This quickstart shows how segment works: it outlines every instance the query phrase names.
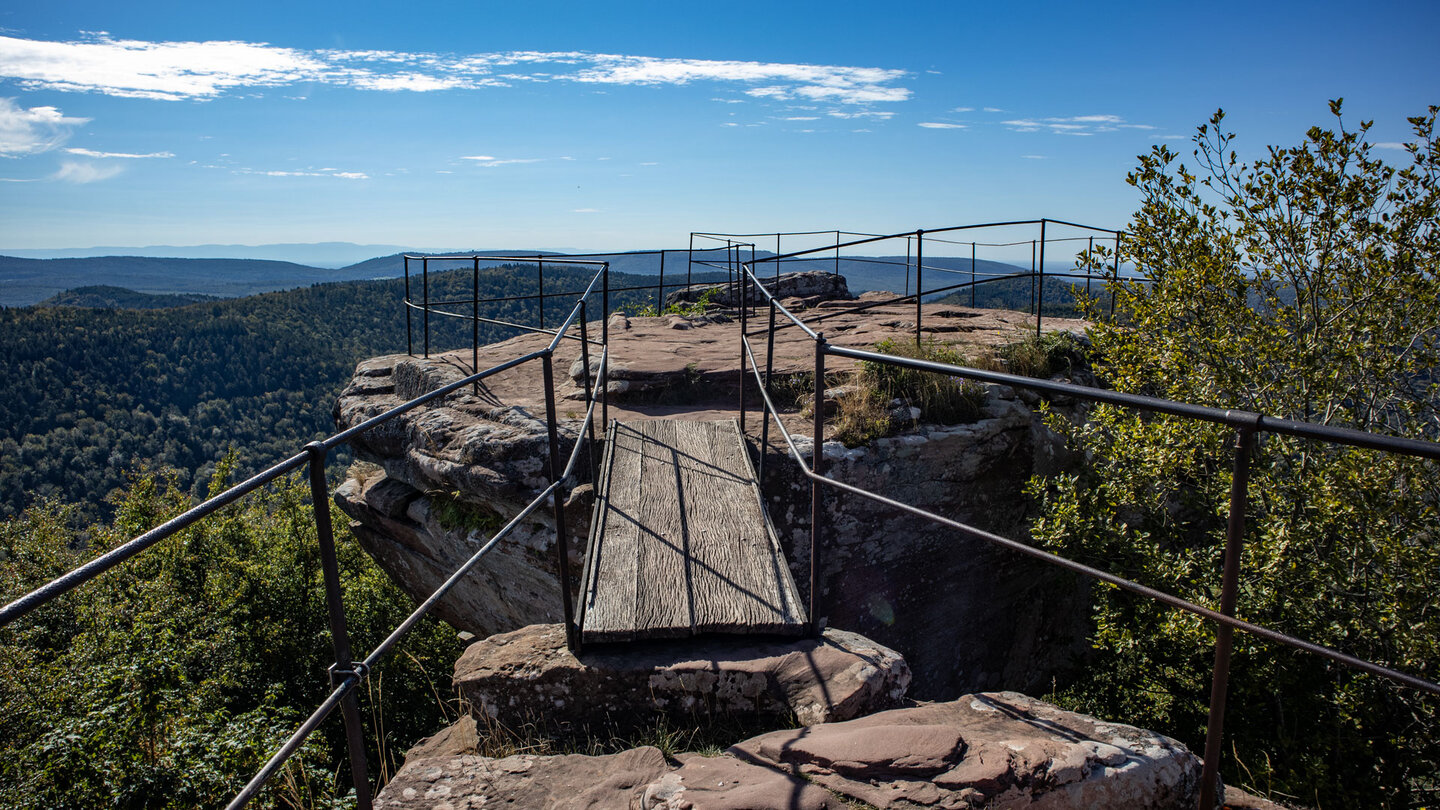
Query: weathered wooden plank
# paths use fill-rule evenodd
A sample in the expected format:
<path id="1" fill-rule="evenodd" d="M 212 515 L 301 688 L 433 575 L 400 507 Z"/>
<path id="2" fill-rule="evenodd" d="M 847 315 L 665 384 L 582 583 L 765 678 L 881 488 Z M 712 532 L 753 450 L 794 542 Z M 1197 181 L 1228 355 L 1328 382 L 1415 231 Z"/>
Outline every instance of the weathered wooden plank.
<path id="1" fill-rule="evenodd" d="M 598 510 L 600 525 L 591 551 L 587 551 L 587 569 L 593 569 L 591 592 L 587 592 L 582 639 L 592 641 L 622 641 L 634 638 L 637 592 L 639 587 L 640 497 L 642 482 L 642 437 L 634 431 L 615 423 L 611 428 L 607 456 L 609 463 L 603 474 L 603 499 Z"/>
<path id="2" fill-rule="evenodd" d="M 698 633 L 802 633 L 806 621 L 773 528 L 764 514 L 753 472 L 735 421 L 709 422 L 658 420 L 616 424 L 603 484 L 604 500 L 597 499 L 597 559 L 586 559 L 589 581 L 583 631 L 585 642 L 689 636 Z M 607 589 L 628 587 L 627 594 L 612 599 Z"/>
<path id="3" fill-rule="evenodd" d="M 646 529 L 641 546 L 640 565 L 642 579 L 636 614 L 636 631 L 648 638 L 682 637 L 692 635 L 694 600 L 689 559 L 694 538 L 689 511 L 693 505 L 684 500 L 675 442 L 677 421 L 655 420 L 635 424 L 645 435 L 644 476 L 652 484 L 643 491 L 643 522 Z"/>
<path id="4" fill-rule="evenodd" d="M 717 424 L 694 422 L 677 426 L 677 450 L 680 455 L 685 496 L 691 507 L 696 536 L 691 553 L 696 608 L 695 631 L 702 632 L 733 628 L 749 628 L 771 624 L 773 611 L 765 608 L 775 603 L 775 588 L 756 575 L 755 535 L 764 531 L 754 498 L 747 498 L 748 481 L 723 464 L 716 444 L 723 441 Z"/>
<path id="5" fill-rule="evenodd" d="M 779 542 L 764 512 L 754 474 L 736 422 L 730 421 L 713 423 L 713 437 L 710 445 L 716 466 L 734 473 L 725 479 L 727 493 L 713 502 L 717 508 L 744 514 L 744 522 L 737 525 L 737 536 L 728 542 L 739 558 L 731 574 L 742 593 L 754 595 L 740 603 L 744 610 L 744 623 L 754 632 L 782 632 L 804 624 L 791 576 Z"/>

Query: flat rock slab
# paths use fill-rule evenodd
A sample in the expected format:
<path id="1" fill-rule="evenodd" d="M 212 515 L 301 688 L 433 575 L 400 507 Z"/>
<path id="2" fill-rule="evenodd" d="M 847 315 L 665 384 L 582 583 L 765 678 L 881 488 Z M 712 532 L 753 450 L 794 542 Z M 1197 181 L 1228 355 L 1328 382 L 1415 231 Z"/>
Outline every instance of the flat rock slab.
<path id="1" fill-rule="evenodd" d="M 544 808 L 584 808 L 626 810 L 820 810 L 847 806 L 837 797 L 797 776 L 725 756 L 679 755 L 678 767 L 670 765 L 656 747 L 642 747 L 607 756 L 564 755 L 560 756 L 519 755 L 498 759 L 469 755 L 410 759 L 376 798 L 376 808 L 426 810 L 503 807 L 524 810 Z"/>
<path id="2" fill-rule="evenodd" d="M 901 655 L 856 634 L 830 629 L 819 639 L 796 640 L 712 639 L 631 644 L 623 648 L 587 648 L 578 658 L 567 649 L 561 625 L 534 625 L 473 643 L 456 663 L 454 683 L 475 712 L 512 729 L 534 722 L 563 729 L 622 728 L 644 725 L 660 713 L 689 722 L 711 717 L 745 720 L 787 720 L 792 716 L 807 725 L 839 721 L 899 705 L 910 682 L 910 671 Z"/>
<path id="3" fill-rule="evenodd" d="M 584 808 L 628 810 L 634 806 L 631 799 L 671 770 L 658 748 L 643 747 L 607 756 L 564 755 L 560 756 L 517 755 L 498 759 L 472 755 L 409 760 L 375 799 L 375 807 L 438 810 L 446 807 L 454 810 L 487 807 L 530 808 Z"/>
<path id="4" fill-rule="evenodd" d="M 887 711 L 842 723 L 768 733 L 731 747 L 730 754 L 749 762 L 783 768 L 838 793 L 878 808 L 938 807 L 1115 808 L 1194 808 L 1198 795 L 1201 761 L 1180 743 L 1156 733 L 1071 712 L 1016 692 L 977 693 L 954 701 Z"/>
<path id="5" fill-rule="evenodd" d="M 656 748 L 643 747 L 608 756 L 517 756 L 495 759 L 474 755 L 479 741 L 474 721 L 464 721 L 411 749 L 403 767 L 379 796 L 377 808 L 568 807 L 718 810 L 870 807 L 887 808 L 1142 808 L 1194 808 L 1201 762 L 1180 744 L 1158 734 L 1073 713 L 1014 692 L 971 694 L 955 701 L 887 711 L 854 720 L 769 733 L 744 741 L 716 758 L 686 752 L 667 762 Z"/>

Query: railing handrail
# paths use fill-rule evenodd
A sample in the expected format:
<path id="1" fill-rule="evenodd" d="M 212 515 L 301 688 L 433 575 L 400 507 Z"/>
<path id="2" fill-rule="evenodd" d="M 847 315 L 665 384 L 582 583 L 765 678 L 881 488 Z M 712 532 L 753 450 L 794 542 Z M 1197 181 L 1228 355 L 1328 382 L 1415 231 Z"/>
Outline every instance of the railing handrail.
<path id="1" fill-rule="evenodd" d="M 759 259 L 741 264 L 740 337 L 741 344 L 740 425 L 745 423 L 747 377 L 753 376 L 762 401 L 761 477 L 771 421 L 776 425 L 792 457 L 811 484 L 810 595 L 813 620 L 819 583 L 817 550 L 821 536 L 820 487 L 829 486 L 930 521 L 1055 566 L 1093 578 L 1217 623 L 1215 661 L 1198 807 L 1206 810 L 1214 804 L 1233 631 L 1238 630 L 1439 696 L 1440 684 L 1234 617 L 1243 538 L 1250 459 L 1258 432 L 1267 432 L 1431 459 L 1440 459 L 1440 443 L 1288 419 L 1237 409 L 1223 409 L 1133 394 L 832 345 L 779 302 L 754 271 Z M 825 365 L 827 355 L 936 373 L 1116 406 L 1221 424 L 1234 428 L 1236 437 L 1220 609 L 1215 610 L 1039 548 L 1007 538 L 829 477 L 823 470 Z M 781 314 L 810 337 L 815 346 L 812 457 L 808 465 L 769 395 L 774 353 L 775 315 Z M 757 304 L 770 310 L 765 373 L 763 377 L 747 329 L 747 298 L 758 291 Z M 922 292 L 916 287 L 917 314 Z M 753 373 L 744 371 L 747 359 Z"/>
<path id="2" fill-rule="evenodd" d="M 558 564 L 567 635 L 575 635 L 573 608 L 568 587 L 568 553 L 561 493 L 565 482 L 573 473 L 583 446 L 593 449 L 595 405 L 608 409 L 608 326 L 603 326 L 598 370 L 592 383 L 586 316 L 587 301 L 601 284 L 608 310 L 609 261 L 576 262 L 597 268 L 585 290 L 573 294 L 580 297 L 559 328 L 552 330 L 517 324 L 508 325 L 553 336 L 546 348 L 521 354 L 480 371 L 476 362 L 473 373 L 422 394 L 326 438 L 307 444 L 304 450 L 190 508 L 166 522 L 48 582 L 0 608 L 0 628 L 7 625 L 277 479 L 310 465 L 312 503 L 325 576 L 326 597 L 337 661 L 331 670 L 333 690 L 227 806 L 242 808 L 337 707 L 342 710 L 357 801 L 361 809 L 372 806 L 355 688 L 371 670 L 495 545 L 538 508 L 549 502 L 555 510 Z M 323 468 L 329 451 L 375 427 L 486 378 L 539 359 L 544 371 L 550 481 L 523 509 L 483 545 L 361 661 L 350 660 L 349 645 L 329 517 L 331 499 Z M 587 409 L 564 469 L 559 468 L 557 413 L 554 392 L 553 357 L 557 348 L 579 320 Z M 462 257 L 475 263 L 486 258 L 479 255 Z M 406 312 L 413 305 L 406 295 Z"/>

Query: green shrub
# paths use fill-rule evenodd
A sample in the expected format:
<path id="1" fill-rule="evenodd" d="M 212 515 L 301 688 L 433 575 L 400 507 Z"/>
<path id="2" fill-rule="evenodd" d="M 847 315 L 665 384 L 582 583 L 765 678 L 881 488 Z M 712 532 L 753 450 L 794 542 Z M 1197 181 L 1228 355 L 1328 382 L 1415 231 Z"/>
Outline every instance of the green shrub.
<path id="1" fill-rule="evenodd" d="M 307 486 L 297 478 L 253 494 L 0 630 L 0 807 L 215 807 L 227 803 L 330 691 L 325 669 L 333 662 L 316 540 Z M 0 525 L 0 596 L 7 602 L 80 563 L 176 515 L 192 504 L 173 480 L 151 474 L 137 476 L 119 499 L 115 522 L 78 533 L 66 526 L 66 509 L 44 503 Z M 370 693 L 361 696 L 372 777 L 395 770 L 394 756 L 437 728 L 455 708 L 438 700 L 433 684 L 446 681 L 460 646 L 453 630 L 433 619 L 424 621 L 372 675 Z M 337 510 L 333 516 L 349 632 L 357 658 L 372 648 L 414 608 L 342 527 L 348 524 Z M 341 724 L 332 717 L 251 806 L 344 806 L 349 780 Z M 225 488 L 234 457 L 221 463 L 210 485 L 212 494 Z M 377 700 L 379 678 L 385 679 L 384 702 Z"/>

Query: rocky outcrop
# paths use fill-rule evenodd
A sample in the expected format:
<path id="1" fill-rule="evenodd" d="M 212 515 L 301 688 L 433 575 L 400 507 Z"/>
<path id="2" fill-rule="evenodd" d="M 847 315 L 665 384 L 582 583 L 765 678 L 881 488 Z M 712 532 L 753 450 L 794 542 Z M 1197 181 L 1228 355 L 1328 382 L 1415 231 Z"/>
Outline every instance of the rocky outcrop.
<path id="1" fill-rule="evenodd" d="M 857 803 L 880 808 L 936 807 L 941 808 L 1194 808 L 1201 762 L 1182 745 L 1166 737 L 1126 725 L 1108 723 L 1011 692 L 971 694 L 954 701 L 891 710 L 849 721 L 772 732 L 743 741 L 716 758 L 680 753 L 672 765 L 654 748 L 639 748 L 604 757 L 519 755 L 496 759 L 479 756 L 460 734 L 418 746 L 378 799 L 377 806 L 391 808 L 502 806 L 512 807 L 715 808 L 845 808 Z"/>
<path id="2" fill-rule="evenodd" d="M 1201 762 L 1176 740 L 1131 726 L 1103 722 L 1014 692 L 972 694 L 953 701 L 879 713 L 845 723 L 774 732 L 743 742 L 730 750 L 734 755 L 800 775 L 837 793 L 879 808 L 930 806 L 946 807 L 1115 808 L 1192 808 L 1197 800 Z"/>
<path id="3" fill-rule="evenodd" d="M 835 795 L 798 777 L 731 757 L 708 757 L 681 753 L 672 767 L 658 748 L 644 747 L 604 756 L 567 755 L 561 756 L 518 755 L 497 759 L 468 755 L 419 760 L 406 765 L 376 798 L 375 807 L 399 810 L 434 810 L 438 808 L 508 807 L 517 810 L 563 808 L 670 810 L 701 808 L 713 810 L 839 810 L 846 806 Z"/>
<path id="4" fill-rule="evenodd" d="M 1087 584 L 1072 575 L 952 529 L 836 489 L 821 489 L 822 537 L 819 558 L 822 585 L 817 611 L 833 624 L 849 628 L 905 653 L 915 675 L 912 695 L 926 699 L 946 699 L 958 694 L 1002 688 L 1033 691 L 1046 688 L 1084 649 Z M 1007 387 L 991 386 L 980 421 L 955 425 L 921 424 L 854 449 L 830 440 L 823 447 L 827 475 L 841 481 L 1002 536 L 1024 538 L 1028 517 L 1023 488 L 1033 474 L 1062 468 L 1069 462 L 1059 437 L 1046 427 L 1038 413 Z M 796 582 L 805 588 L 810 550 L 810 484 L 778 450 L 767 459 L 766 497 L 781 537 L 789 538 Z M 801 435 L 796 443 L 808 461 L 813 443 Z"/>
<path id="5" fill-rule="evenodd" d="M 871 502 L 826 489 L 822 502 L 820 618 L 905 653 L 916 679 L 910 692 L 927 700 L 998 688 L 1045 689 L 1081 645 L 1085 586 L 1040 564 Z M 357 537 L 406 591 L 423 600 L 504 521 L 514 516 L 548 481 L 540 364 L 534 360 L 356 437 L 356 453 L 381 469 L 352 475 L 336 498 L 352 519 Z M 992 389 L 981 421 L 963 425 L 930 425 L 925 414 L 899 434 L 853 450 L 833 441 L 824 445 L 831 476 L 1003 535 L 1023 538 L 1026 517 L 1021 488 L 1034 472 L 1056 469 L 1066 462 L 1062 448 L 1036 414 L 1038 399 L 997 386 Z M 611 352 L 609 418 L 723 419 L 737 414 L 738 324 L 726 316 L 613 317 L 608 322 Z M 455 589 L 440 613 L 456 627 L 483 636 L 560 618 L 555 534 L 549 507 L 534 512 Z M 363 362 L 337 405 L 337 423 L 346 428 L 471 371 L 469 350 L 426 358 L 399 355 Z M 809 489 L 772 429 L 765 492 L 798 585 L 808 591 Z M 847 312 L 848 302 L 835 300 L 817 305 L 827 310 L 826 337 L 836 345 L 869 349 L 882 340 L 913 340 L 914 304 Z M 1018 313 L 926 304 L 924 328 L 978 347 L 1017 339 L 1028 320 Z M 572 448 L 584 409 L 582 384 L 585 368 L 575 341 L 562 341 L 555 362 L 562 456 Z M 813 344 L 796 328 L 776 332 L 776 379 L 800 388 L 814 361 Z M 565 515 L 573 572 L 580 572 L 588 510 L 588 460 L 581 460 Z M 479 349 L 481 369 L 545 347 L 547 335 L 521 337 Z M 784 417 L 808 454 L 808 421 L 793 412 Z M 838 373 L 855 368 L 846 358 L 829 357 L 826 369 Z M 1047 319 L 1046 326 L 1077 329 L 1079 322 Z M 761 420 L 751 411 L 752 440 Z M 868 292 L 859 302 L 873 305 L 878 299 Z"/>
<path id="6" fill-rule="evenodd" d="M 535 625 L 473 643 L 456 663 L 454 680 L 459 692 L 477 714 L 511 729 L 538 722 L 559 726 L 561 731 L 580 729 L 622 729 L 651 722 L 662 713 L 689 725 L 717 717 L 746 723 L 794 717 L 807 724 L 841 721 L 900 704 L 911 678 L 902 656 L 859 635 L 830 628 L 820 639 L 777 641 L 724 638 L 587 648 L 577 656 L 567 649 L 560 625 Z"/>
<path id="7" fill-rule="evenodd" d="M 813 306 L 824 301 L 853 299 L 844 276 L 824 271 L 806 271 L 784 274 L 778 277 L 761 278 L 760 284 L 776 298 L 801 306 Z M 739 284 L 722 283 L 693 285 L 668 293 L 665 299 L 667 306 L 708 301 L 720 307 L 739 307 Z"/>
<path id="8" fill-rule="evenodd" d="M 548 485 L 548 428 L 531 403 L 500 403 L 483 389 L 461 389 L 428 408 L 422 408 L 358 435 L 352 442 L 358 456 L 375 466 L 355 469 L 335 493 L 336 503 L 353 520 L 352 533 L 395 581 L 418 601 L 427 597 Z M 556 536 L 551 509 L 536 510 L 438 605 L 437 614 L 459 629 L 485 636 L 531 622 L 559 620 L 561 612 Z M 443 360 L 398 355 L 365 360 L 335 406 L 336 424 L 346 428 L 465 376 L 465 371 Z M 589 517 L 586 487 L 576 492 L 566 519 L 572 564 L 578 571 Z M 573 447 L 578 431 L 574 420 L 561 420 L 559 431 L 566 456 Z"/>

